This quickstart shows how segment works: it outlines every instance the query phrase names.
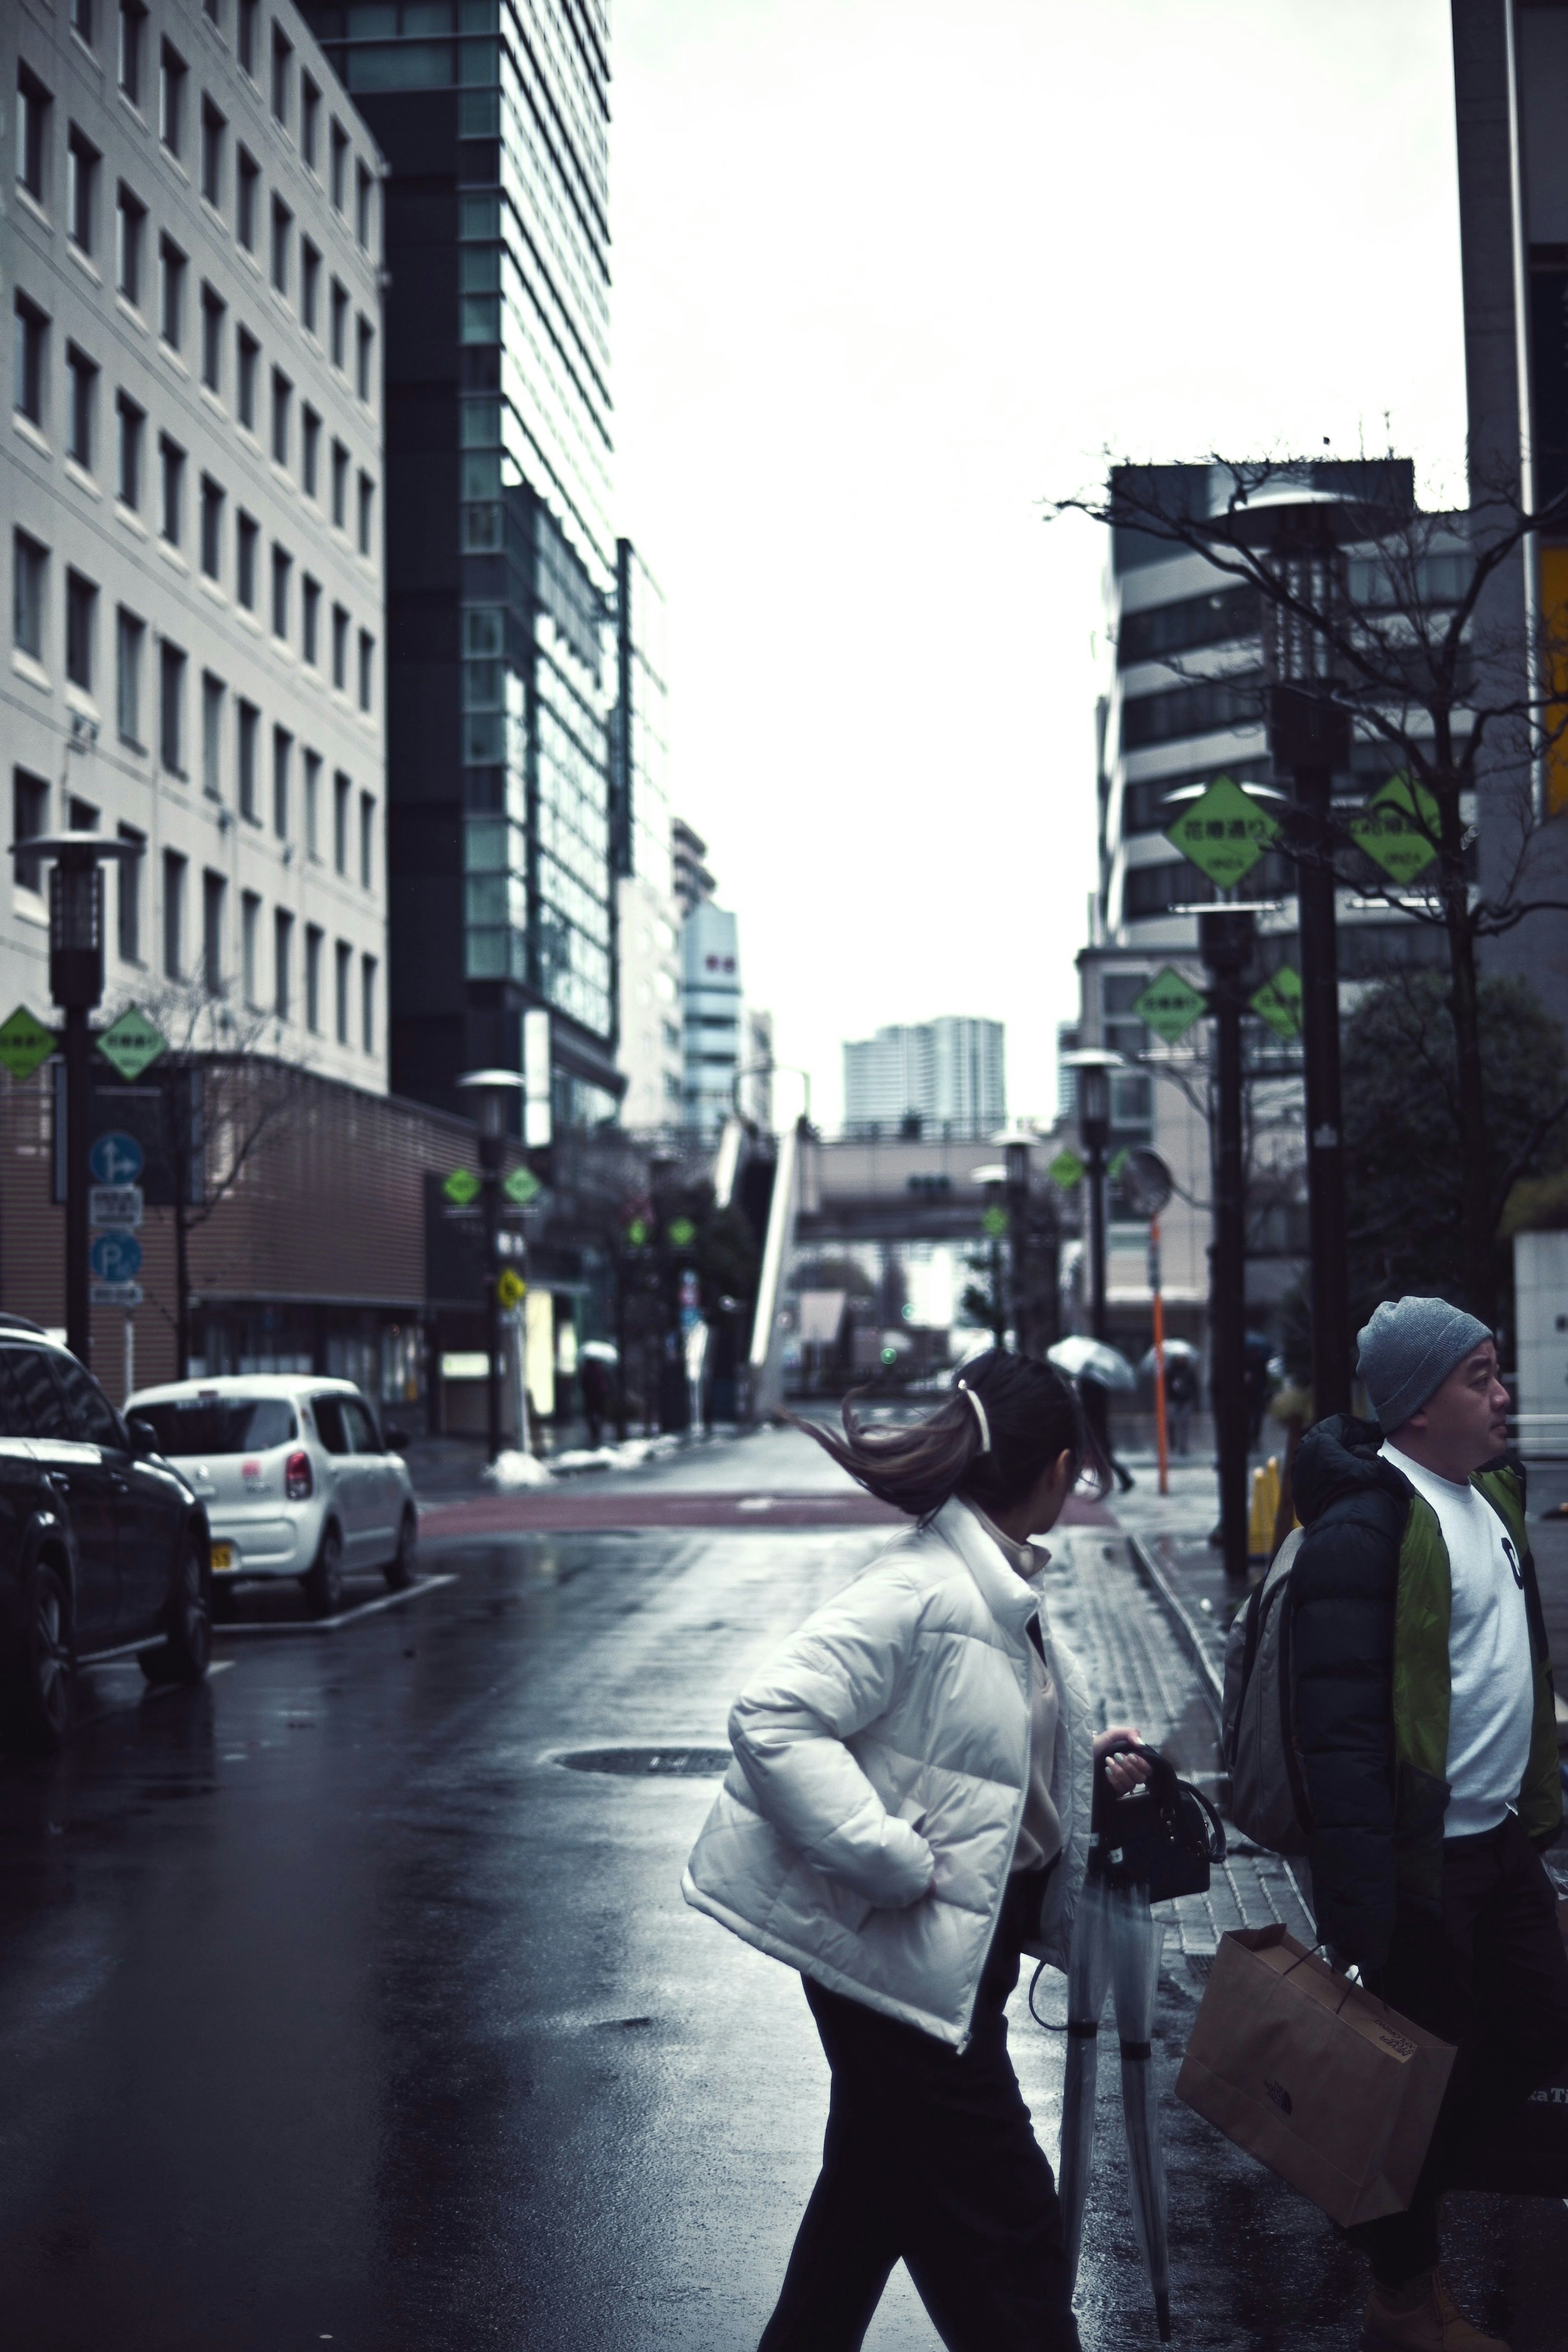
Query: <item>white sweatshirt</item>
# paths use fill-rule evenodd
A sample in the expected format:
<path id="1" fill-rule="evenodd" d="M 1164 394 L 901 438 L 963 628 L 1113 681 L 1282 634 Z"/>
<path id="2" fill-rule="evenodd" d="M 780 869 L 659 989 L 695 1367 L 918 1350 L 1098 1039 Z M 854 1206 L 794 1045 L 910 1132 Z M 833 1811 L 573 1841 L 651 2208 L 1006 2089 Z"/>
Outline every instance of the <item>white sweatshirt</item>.
<path id="1" fill-rule="evenodd" d="M 1533 1667 L 1521 1563 L 1501 1518 L 1473 1485 L 1461 1486 L 1433 1473 L 1385 1441 L 1381 1454 L 1404 1475 L 1437 1514 L 1448 1558 L 1452 1597 L 1449 1633 L 1450 1708 L 1446 1774 L 1452 1791 L 1445 1821 L 1445 1838 L 1478 1834 L 1496 1827 L 1518 1802 L 1530 1752 L 1533 1718 Z"/>

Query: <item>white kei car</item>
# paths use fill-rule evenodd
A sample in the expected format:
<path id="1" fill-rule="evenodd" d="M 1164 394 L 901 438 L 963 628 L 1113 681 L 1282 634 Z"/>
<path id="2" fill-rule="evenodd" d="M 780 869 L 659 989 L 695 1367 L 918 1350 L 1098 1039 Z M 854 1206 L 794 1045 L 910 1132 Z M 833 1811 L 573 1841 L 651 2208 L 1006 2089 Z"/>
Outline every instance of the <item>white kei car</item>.
<path id="1" fill-rule="evenodd" d="M 418 1518 L 408 1467 L 395 1447 L 404 1442 L 401 1430 L 382 1431 L 361 1391 L 347 1381 L 296 1373 L 192 1379 L 145 1389 L 127 1401 L 125 1417 L 149 1423 L 159 1452 L 179 1470 L 203 1503 L 211 1529 L 211 1557 L 214 1596 L 245 1580 L 297 1578 L 315 1615 L 337 1613 L 347 1575 L 379 1569 L 392 1590 L 406 1588 L 416 1573 Z"/>

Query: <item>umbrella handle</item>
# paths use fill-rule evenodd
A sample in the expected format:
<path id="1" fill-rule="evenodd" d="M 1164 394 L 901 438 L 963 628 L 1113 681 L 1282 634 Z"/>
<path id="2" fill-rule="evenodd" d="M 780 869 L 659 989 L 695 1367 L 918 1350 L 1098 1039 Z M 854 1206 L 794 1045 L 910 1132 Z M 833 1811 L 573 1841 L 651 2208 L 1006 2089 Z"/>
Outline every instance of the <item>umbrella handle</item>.
<path id="1" fill-rule="evenodd" d="M 1035 2006 L 1035 1992 L 1040 1979 L 1050 1963 L 1042 1959 L 1037 1965 L 1029 1987 L 1028 2002 L 1030 2013 L 1037 2023 L 1045 2030 L 1066 2034 L 1071 2030 L 1070 2021 L 1066 2020 L 1059 2023 L 1043 2017 Z"/>

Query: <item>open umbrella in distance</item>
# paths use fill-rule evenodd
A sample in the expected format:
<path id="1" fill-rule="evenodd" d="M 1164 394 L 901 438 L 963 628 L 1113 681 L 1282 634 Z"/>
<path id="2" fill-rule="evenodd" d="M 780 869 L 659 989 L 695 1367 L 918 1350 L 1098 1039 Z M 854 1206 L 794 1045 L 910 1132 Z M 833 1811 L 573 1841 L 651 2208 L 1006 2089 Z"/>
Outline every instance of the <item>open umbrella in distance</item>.
<path id="1" fill-rule="evenodd" d="M 1135 1391 L 1138 1379 L 1130 1362 L 1115 1349 L 1085 1335 L 1074 1333 L 1047 1350 L 1048 1360 L 1072 1379 L 1087 1377 L 1108 1389 Z"/>

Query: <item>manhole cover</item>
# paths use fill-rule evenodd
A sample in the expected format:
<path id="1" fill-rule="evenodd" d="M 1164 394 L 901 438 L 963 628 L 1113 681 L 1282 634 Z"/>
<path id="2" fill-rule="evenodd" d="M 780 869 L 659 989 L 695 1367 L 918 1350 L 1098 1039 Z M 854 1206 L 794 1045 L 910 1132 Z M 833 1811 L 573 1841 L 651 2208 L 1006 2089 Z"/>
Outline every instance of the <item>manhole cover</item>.
<path id="1" fill-rule="evenodd" d="M 566 1769 L 632 1777 L 643 1776 L 705 1778 L 723 1777 L 732 1759 L 728 1748 L 672 1745 L 665 1747 L 611 1747 L 561 1753 L 553 1759 Z"/>

